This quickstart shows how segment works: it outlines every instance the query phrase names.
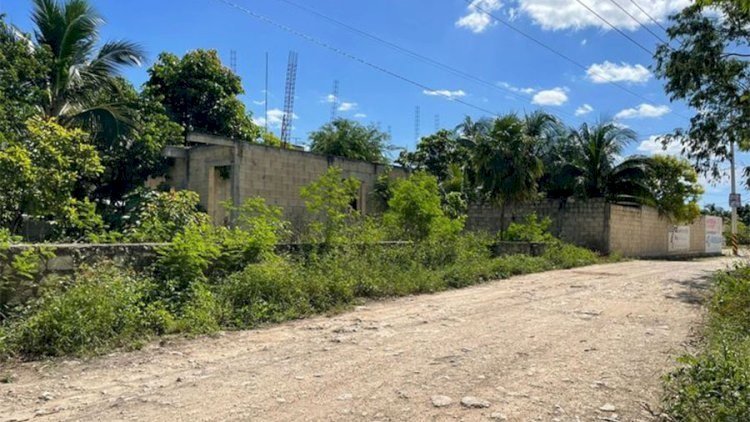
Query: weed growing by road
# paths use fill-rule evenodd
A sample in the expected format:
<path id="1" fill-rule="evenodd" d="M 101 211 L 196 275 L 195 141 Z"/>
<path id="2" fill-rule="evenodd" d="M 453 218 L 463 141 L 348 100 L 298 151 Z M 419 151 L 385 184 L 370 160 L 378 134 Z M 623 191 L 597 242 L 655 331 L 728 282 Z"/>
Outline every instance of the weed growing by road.
<path id="1" fill-rule="evenodd" d="M 708 318 L 702 350 L 694 354 L 682 356 L 679 360 L 680 367 L 665 377 L 666 392 L 664 402 L 666 412 L 673 420 L 696 421 L 743 421 L 750 420 L 750 266 L 740 266 L 731 271 L 717 273 L 714 277 L 714 289 L 708 312 Z"/>

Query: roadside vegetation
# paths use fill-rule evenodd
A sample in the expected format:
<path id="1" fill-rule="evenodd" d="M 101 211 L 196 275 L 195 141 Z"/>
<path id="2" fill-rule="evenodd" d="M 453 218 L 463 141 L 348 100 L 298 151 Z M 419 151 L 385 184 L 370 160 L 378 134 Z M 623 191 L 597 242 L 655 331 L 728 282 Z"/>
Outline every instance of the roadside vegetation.
<path id="1" fill-rule="evenodd" d="M 341 181 L 341 171 L 334 167 L 304 190 L 310 212 L 320 217 L 308 227 L 307 238 L 310 248 L 294 254 L 278 254 L 275 247 L 289 237 L 288 224 L 281 217 L 281 210 L 255 197 L 236 209 L 237 223 L 234 227 L 213 226 L 206 215 L 196 210 L 197 197 L 186 193 L 180 201 L 157 200 L 144 209 L 130 235 L 172 240 L 158 250 L 158 256 L 152 267 L 142 272 L 105 262 L 79 270 L 73 277 L 46 284 L 37 297 L 6 297 L 0 335 L 0 356 L 27 359 L 68 355 L 92 355 L 119 347 L 138 347 L 153 336 L 168 334 L 208 334 L 223 329 L 242 329 L 342 309 L 367 299 L 436 292 L 520 274 L 599 263 L 596 253 L 553 240 L 533 218 L 528 227 L 517 223 L 511 232 L 552 242 L 545 254 L 538 257 L 518 255 L 495 258 L 490 255 L 491 235 L 463 232 L 463 218 L 449 218 L 442 209 L 436 178 L 420 172 L 391 186 L 387 212 L 381 219 L 361 216 L 349 206 L 357 189 L 342 188 L 359 184 L 354 178 Z M 3 284 L 19 278 L 11 273 L 22 271 L 33 279 L 34 269 L 22 258 L 4 272 Z M 381 241 L 409 239 L 406 242 L 386 243 Z"/>
<path id="2" fill-rule="evenodd" d="M 666 395 L 664 399 L 665 411 L 671 420 L 688 421 L 741 421 L 750 420 L 750 266 L 742 265 L 731 270 L 718 273 L 713 276 L 713 290 L 711 299 L 708 305 L 708 315 L 702 343 L 698 352 L 684 356 L 679 359 L 679 368 L 665 377 Z"/>

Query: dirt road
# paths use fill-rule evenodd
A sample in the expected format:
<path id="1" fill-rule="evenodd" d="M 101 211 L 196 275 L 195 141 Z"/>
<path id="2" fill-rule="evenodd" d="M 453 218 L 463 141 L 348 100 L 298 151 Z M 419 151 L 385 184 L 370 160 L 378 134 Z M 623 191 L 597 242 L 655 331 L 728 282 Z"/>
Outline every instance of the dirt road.
<path id="1" fill-rule="evenodd" d="M 262 329 L 193 340 L 181 339 L 130 353 L 117 353 L 88 361 L 68 360 L 0 368 L 15 374 L 15 382 L 0 385 L 0 420 L 250 420 L 512 420 L 574 421 L 601 420 L 649 420 L 642 403 L 656 405 L 661 394 L 660 377 L 691 339 L 691 329 L 701 321 L 702 311 L 698 304 L 705 291 L 707 274 L 730 263 L 726 258 L 688 262 L 637 261 L 531 275 L 438 294 L 371 303 L 335 317 L 317 317 Z M 462 405 L 461 400 L 473 396 L 473 408 Z"/>

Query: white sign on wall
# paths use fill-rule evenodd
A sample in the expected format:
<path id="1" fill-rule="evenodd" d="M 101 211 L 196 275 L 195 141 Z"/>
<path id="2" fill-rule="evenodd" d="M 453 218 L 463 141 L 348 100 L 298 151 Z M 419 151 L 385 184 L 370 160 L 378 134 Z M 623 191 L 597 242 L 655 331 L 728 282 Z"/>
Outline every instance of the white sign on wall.
<path id="1" fill-rule="evenodd" d="M 690 247 L 690 226 L 673 226 L 669 229 L 668 236 L 668 251 L 671 252 L 685 251 L 689 251 Z"/>
<path id="2" fill-rule="evenodd" d="M 723 222 L 721 217 L 711 216 L 705 216 L 705 252 L 710 253 L 721 253 L 723 245 Z"/>

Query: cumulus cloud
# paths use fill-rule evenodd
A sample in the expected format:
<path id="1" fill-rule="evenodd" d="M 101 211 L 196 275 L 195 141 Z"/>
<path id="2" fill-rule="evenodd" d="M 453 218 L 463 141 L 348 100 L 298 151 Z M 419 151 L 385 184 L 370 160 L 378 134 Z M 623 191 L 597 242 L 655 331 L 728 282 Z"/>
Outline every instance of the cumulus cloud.
<path id="1" fill-rule="evenodd" d="M 466 96 L 466 93 L 462 90 L 423 90 L 423 94 L 430 96 L 442 96 L 451 99 Z"/>
<path id="2" fill-rule="evenodd" d="M 355 102 L 342 102 L 339 104 L 338 111 L 344 112 L 353 110 L 357 108 L 358 104 Z"/>
<path id="3" fill-rule="evenodd" d="M 660 117 L 670 112 L 671 110 L 668 106 L 664 105 L 659 106 L 643 103 L 636 107 L 624 109 L 619 112 L 615 115 L 615 119 L 651 118 L 655 118 Z"/>
<path id="4" fill-rule="evenodd" d="M 594 110 L 593 107 L 588 104 L 583 104 L 582 106 L 578 107 L 575 111 L 575 115 L 577 116 L 581 116 L 586 115 L 590 113 Z"/>
<path id="5" fill-rule="evenodd" d="M 268 123 L 269 127 L 277 128 L 281 126 L 284 114 L 283 110 L 277 109 L 269 109 L 268 112 Z M 261 126 L 265 126 L 266 120 L 262 115 L 257 117 L 253 117 L 253 121 L 256 125 Z M 295 120 L 299 118 L 296 113 L 291 116 Z"/>
<path id="6" fill-rule="evenodd" d="M 666 145 L 666 150 L 660 139 L 662 135 L 652 135 L 648 139 L 642 140 L 637 148 L 638 151 L 647 155 L 661 154 L 665 154 L 677 156 L 681 155 L 681 146 L 679 142 L 673 141 Z"/>
<path id="7" fill-rule="evenodd" d="M 563 88 L 557 87 L 552 89 L 539 91 L 533 96 L 532 100 L 532 104 L 544 106 L 559 106 L 564 104 L 568 101 L 567 90 Z"/>
<path id="8" fill-rule="evenodd" d="M 633 65 L 623 62 L 618 64 L 607 61 L 599 64 L 592 64 L 586 71 L 588 79 L 597 84 L 615 82 L 640 83 L 646 83 L 651 77 L 651 72 L 644 66 L 639 64 Z"/>
<path id="9" fill-rule="evenodd" d="M 501 0 L 473 0 L 467 7 L 467 13 L 456 21 L 455 25 L 460 28 L 468 29 L 474 33 L 482 33 L 488 28 L 493 25 L 493 19 L 484 12 L 493 12 L 501 9 L 502 5 Z"/>
<path id="10" fill-rule="evenodd" d="M 609 26 L 575 0 L 518 0 L 518 5 L 522 12 L 544 29 L 550 30 L 581 29 L 587 27 L 594 27 L 606 30 L 612 30 Z M 635 30 L 639 28 L 639 24 L 618 8 L 609 0 L 585 0 L 584 3 L 613 25 L 620 29 Z M 658 21 L 664 22 L 669 15 L 690 5 L 691 0 L 650 0 L 637 2 L 649 15 Z M 649 24 L 650 20 L 634 3 L 621 0 L 617 2 L 632 15 L 642 22 Z"/>

